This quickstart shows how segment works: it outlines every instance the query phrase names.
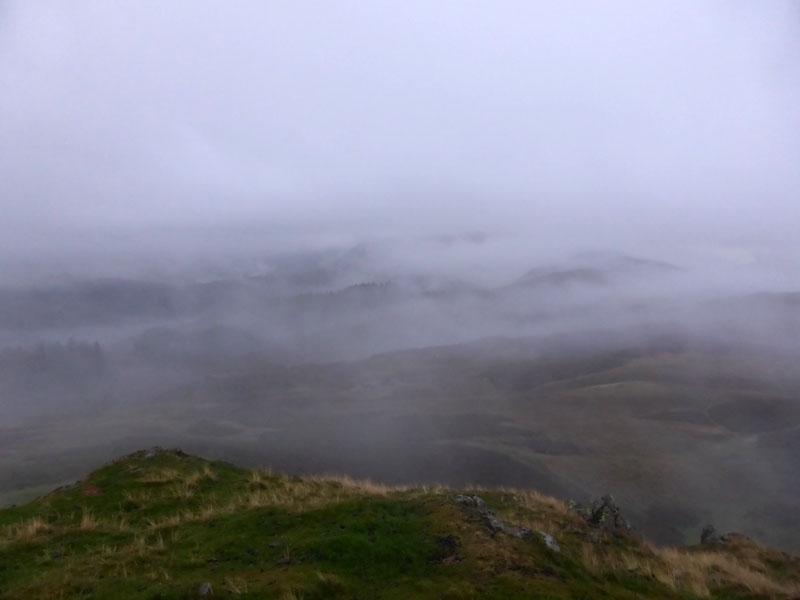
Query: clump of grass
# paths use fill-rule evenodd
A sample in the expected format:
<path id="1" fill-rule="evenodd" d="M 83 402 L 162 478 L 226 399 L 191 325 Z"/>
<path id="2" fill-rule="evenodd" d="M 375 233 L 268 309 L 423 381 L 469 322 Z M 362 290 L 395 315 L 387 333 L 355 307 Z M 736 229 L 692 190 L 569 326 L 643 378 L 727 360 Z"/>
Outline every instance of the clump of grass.
<path id="1" fill-rule="evenodd" d="M 146 521 L 147 525 L 150 530 L 157 530 L 167 528 L 172 528 L 177 527 L 192 520 L 193 514 L 182 512 L 167 516 L 161 519 L 147 519 Z"/>
<path id="2" fill-rule="evenodd" d="M 53 527 L 39 516 L 35 516 L 19 523 L 11 526 L 7 529 L 5 537 L 7 541 L 30 541 L 39 537 L 43 534 L 49 533 L 53 531 Z"/>
<path id="3" fill-rule="evenodd" d="M 173 486 L 171 489 L 171 494 L 173 498 L 185 501 L 190 499 L 195 494 L 195 484 L 190 481 L 181 481 Z"/>
<path id="4" fill-rule="evenodd" d="M 240 595 L 244 594 L 248 592 L 248 585 L 246 580 L 239 578 L 235 578 L 229 577 L 225 579 L 225 590 L 234 595 Z"/>
<path id="5" fill-rule="evenodd" d="M 184 478 L 180 471 L 172 468 L 158 468 L 156 469 L 151 469 L 139 476 L 138 481 L 142 483 L 151 484 L 162 484 L 175 482 Z"/>
<path id="6" fill-rule="evenodd" d="M 403 491 L 409 488 L 402 486 L 390 486 L 374 482 L 368 479 L 362 480 L 357 480 L 345 475 L 326 475 L 328 476 L 312 477 L 308 478 L 308 481 L 319 482 L 332 482 L 337 484 L 344 488 L 354 492 L 370 495 L 384 496 L 395 491 Z"/>
<path id="7" fill-rule="evenodd" d="M 85 509 L 82 512 L 79 527 L 80 531 L 93 531 L 98 528 L 100 524 L 96 517 L 89 510 Z"/>
<path id="8" fill-rule="evenodd" d="M 272 475 L 270 471 L 265 471 L 261 469 L 252 469 L 248 475 L 248 482 L 251 488 L 262 489 L 269 487 L 269 479 Z"/>
<path id="9" fill-rule="evenodd" d="M 159 532 L 153 537 L 143 534 L 139 534 L 135 535 L 132 542 L 119 550 L 124 554 L 131 554 L 141 557 L 148 556 L 154 552 L 159 552 L 165 550 L 166 546 L 163 538 Z"/>
<path id="10" fill-rule="evenodd" d="M 217 475 L 209 465 L 204 465 L 201 470 L 189 473 L 183 476 L 182 483 L 194 487 L 204 481 L 214 481 L 217 479 Z"/>
<path id="11" fill-rule="evenodd" d="M 620 574 L 633 574 L 658 581 L 672 591 L 687 593 L 703 598 L 711 597 L 713 590 L 726 586 L 740 588 L 759 596 L 773 597 L 796 596 L 800 593 L 800 583 L 789 583 L 777 581 L 774 577 L 768 577 L 765 565 L 757 559 L 744 560 L 723 552 L 713 551 L 692 551 L 688 549 L 662 548 L 647 544 L 640 547 L 632 544 L 623 551 L 618 551 L 586 542 L 581 547 L 581 563 L 591 572 L 597 575 Z"/>
<path id="12" fill-rule="evenodd" d="M 334 574 L 319 572 L 316 572 L 316 587 L 318 592 L 326 598 L 334 598 L 343 596 L 348 593 L 348 586 L 342 579 L 342 578 Z"/>
<path id="13" fill-rule="evenodd" d="M 529 508 L 539 508 L 543 507 L 547 510 L 560 515 L 565 516 L 569 514 L 569 509 L 567 503 L 562 500 L 534 491 L 525 491 L 521 492 L 517 491 L 516 493 L 523 505 Z"/>
<path id="14" fill-rule="evenodd" d="M 674 548 L 651 548 L 664 567 L 654 571 L 654 577 L 672 589 L 688 589 L 700 596 L 709 596 L 712 589 L 722 582 L 741 587 L 754 594 L 766 596 L 782 595 L 795 596 L 800 595 L 800 584 L 788 584 L 779 582 L 765 574 L 767 570 L 764 564 L 757 560 L 745 561 L 725 553 L 714 551 L 691 552 Z"/>

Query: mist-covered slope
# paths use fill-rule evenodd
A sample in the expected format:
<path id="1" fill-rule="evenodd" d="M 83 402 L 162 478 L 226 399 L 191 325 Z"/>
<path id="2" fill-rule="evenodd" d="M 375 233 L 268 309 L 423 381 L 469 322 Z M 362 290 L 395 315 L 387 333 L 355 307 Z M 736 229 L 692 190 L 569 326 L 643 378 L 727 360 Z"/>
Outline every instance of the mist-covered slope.
<path id="1" fill-rule="evenodd" d="M 679 543 L 695 538 L 708 520 L 788 550 L 800 549 L 796 513 L 800 382 L 795 367 L 800 316 L 791 279 L 770 282 L 741 279 L 706 287 L 693 269 L 624 254 L 592 253 L 539 264 L 533 271 L 494 283 L 477 270 L 400 268 L 377 247 L 360 247 L 275 259 L 261 275 L 222 277 L 208 281 L 152 283 L 114 280 L 14 288 L 20 302 L 0 306 L 0 360 L 0 504 L 9 504 L 86 471 L 96 455 L 116 455 L 166 440 L 195 452 L 304 474 L 331 470 L 389 482 L 508 485 L 585 498 L 613 489 L 643 532 L 657 541 Z M 17 328 L 11 312 L 30 312 Z"/>

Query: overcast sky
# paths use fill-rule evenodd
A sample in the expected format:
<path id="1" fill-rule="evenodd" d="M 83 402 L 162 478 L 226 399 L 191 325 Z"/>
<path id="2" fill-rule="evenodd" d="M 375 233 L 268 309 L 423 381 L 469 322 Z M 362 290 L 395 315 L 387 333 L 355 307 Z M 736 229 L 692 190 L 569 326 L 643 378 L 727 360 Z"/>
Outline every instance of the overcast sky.
<path id="1" fill-rule="evenodd" d="M 656 241 L 660 243 L 791 247 L 800 229 L 800 6 L 797 2 L 665 0 L 661 2 L 402 1 L 130 2 L 0 2 L 0 268 L 84 258 L 89 253 L 142 259 L 180 243 L 187 254 L 200 242 L 233 246 L 241 233 L 277 240 L 470 231 L 537 236 L 568 247 Z"/>

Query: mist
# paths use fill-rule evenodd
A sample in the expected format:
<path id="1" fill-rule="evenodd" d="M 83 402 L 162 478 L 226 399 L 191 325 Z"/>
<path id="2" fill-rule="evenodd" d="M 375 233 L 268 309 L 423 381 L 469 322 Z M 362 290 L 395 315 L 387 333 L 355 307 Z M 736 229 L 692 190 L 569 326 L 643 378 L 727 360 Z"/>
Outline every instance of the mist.
<path id="1" fill-rule="evenodd" d="M 539 3 L 513 2 L 238 2 L 34 3 L 0 2 L 0 504 L 26 499 L 85 472 L 97 459 L 155 444 L 301 473 L 336 471 L 390 482 L 507 485 L 577 498 L 611 491 L 627 503 L 647 536 L 678 544 L 710 518 L 792 550 L 800 547 L 788 510 L 800 490 L 790 476 L 797 465 L 800 381 L 792 368 L 800 350 L 800 168 L 800 10 L 794 2 Z M 732 493 L 743 499 L 739 507 L 719 506 Z"/>
<path id="2" fill-rule="evenodd" d="M 800 82 L 796 63 L 800 17 L 793 2 L 769 2 L 758 6 L 683 2 L 659 5 L 574 3 L 568 7 L 530 6 L 526 3 L 380 3 L 367 7 L 346 3 L 246 3 L 227 10 L 213 3 L 129 3 L 121 5 L 5 2 L 0 33 L 2 112 L 3 273 L 19 277 L 81 272 L 142 272 L 147 264 L 174 273 L 197 262 L 341 240 L 478 231 L 527 237 L 533 250 L 620 246 L 625 250 L 693 245 L 742 252 L 793 252 L 797 218 Z"/>

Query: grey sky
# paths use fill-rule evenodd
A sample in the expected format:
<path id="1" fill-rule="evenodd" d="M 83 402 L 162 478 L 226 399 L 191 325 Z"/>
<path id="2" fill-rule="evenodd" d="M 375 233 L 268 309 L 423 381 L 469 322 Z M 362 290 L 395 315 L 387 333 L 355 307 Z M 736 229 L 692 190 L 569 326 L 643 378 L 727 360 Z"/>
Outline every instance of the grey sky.
<path id="1" fill-rule="evenodd" d="M 800 9 L 795 2 L 610 2 L 408 1 L 398 2 L 0 2 L 0 251 L 5 265 L 106 250 L 109 256 L 147 256 L 168 239 L 187 251 L 211 227 L 219 244 L 227 231 L 262 231 L 272 237 L 434 233 L 468 230 L 537 235 L 565 245 L 653 240 L 736 245 L 792 244 L 800 219 Z"/>

